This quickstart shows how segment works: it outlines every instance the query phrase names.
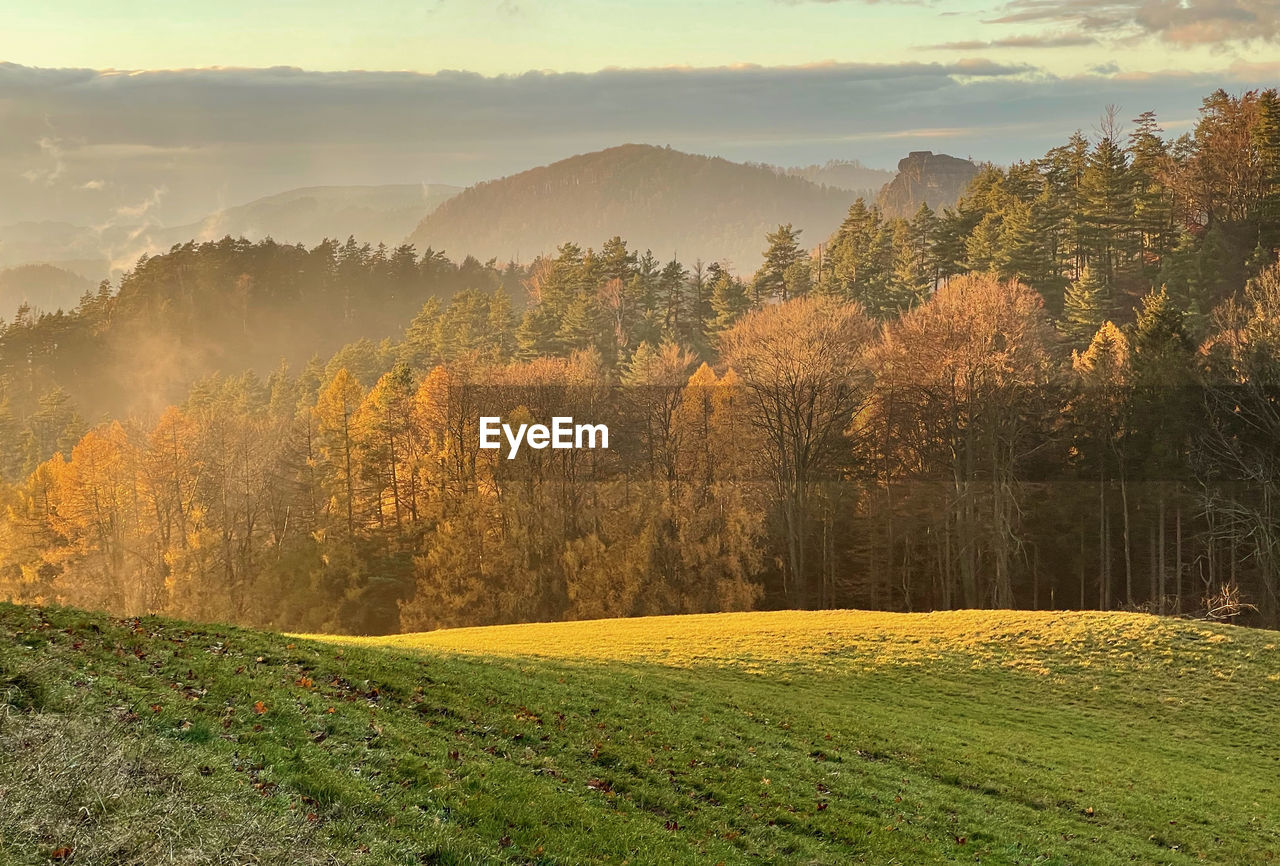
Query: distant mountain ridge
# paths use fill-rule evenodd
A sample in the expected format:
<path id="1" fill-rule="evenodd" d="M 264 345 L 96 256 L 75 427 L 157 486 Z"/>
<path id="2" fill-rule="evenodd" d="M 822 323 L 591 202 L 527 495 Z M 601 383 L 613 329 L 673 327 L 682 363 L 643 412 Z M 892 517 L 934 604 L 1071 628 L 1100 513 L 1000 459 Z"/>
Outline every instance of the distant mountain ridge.
<path id="1" fill-rule="evenodd" d="M 221 239 L 227 235 L 257 241 L 269 236 L 282 243 L 302 243 L 310 247 L 326 237 L 344 239 L 352 235 L 362 242 L 399 245 L 427 213 L 459 191 L 461 187 L 433 184 L 397 184 L 370 186 L 324 186 L 300 188 L 258 198 L 244 204 L 216 211 L 195 222 L 177 226 L 127 224 L 93 227 L 53 221 L 29 221 L 0 226 L 0 268 L 34 264 L 50 264 L 95 281 L 133 266 L 140 255 L 165 252 L 175 244 Z M 33 303 L 48 306 L 44 298 L 32 298 Z"/>
<path id="2" fill-rule="evenodd" d="M 9 318 L 24 303 L 47 312 L 52 312 L 58 309 L 70 310 L 76 307 L 84 293 L 97 288 L 93 282 L 76 273 L 48 264 L 31 264 L 0 270 L 0 318 Z"/>
<path id="3" fill-rule="evenodd" d="M 894 171 L 870 168 L 855 160 L 831 160 L 822 165 L 817 164 L 783 169 L 786 174 L 803 178 L 812 182 L 864 195 L 868 199 L 878 190 L 893 180 L 896 175 Z"/>
<path id="4" fill-rule="evenodd" d="M 726 262 L 742 273 L 752 273 L 759 264 L 766 245 L 765 234 L 785 222 L 803 229 L 802 243 L 816 246 L 838 226 L 852 201 L 850 193 L 778 171 L 772 167 L 744 164 L 650 145 L 628 144 L 568 158 L 514 175 L 470 186 L 425 217 L 409 238 L 420 250 L 431 247 L 457 258 L 470 253 L 478 258 L 529 262 L 541 254 L 551 254 L 566 241 L 593 247 L 618 234 L 635 250 L 650 249 L 660 260 L 676 257 L 688 265 L 697 260 Z"/>
<path id="5" fill-rule="evenodd" d="M 269 236 L 280 242 L 314 244 L 326 237 L 344 239 L 350 235 L 363 242 L 397 244 L 410 234 L 422 217 L 447 199 L 461 191 L 461 187 L 431 184 L 399 184 L 371 186 L 324 186 L 300 188 L 257 199 L 245 204 L 216 212 L 195 223 L 166 229 L 162 234 L 177 243 L 193 240 L 215 240 L 228 235 L 255 241 Z"/>

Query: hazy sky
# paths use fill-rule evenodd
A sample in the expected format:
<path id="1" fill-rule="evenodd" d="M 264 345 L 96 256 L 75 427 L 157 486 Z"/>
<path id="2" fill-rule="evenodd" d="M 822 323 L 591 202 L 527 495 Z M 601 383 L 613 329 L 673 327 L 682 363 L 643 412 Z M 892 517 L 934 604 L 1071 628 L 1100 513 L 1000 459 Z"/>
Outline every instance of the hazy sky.
<path id="1" fill-rule="evenodd" d="M 1078 128 L 1089 132 L 1106 105 L 1118 104 L 1123 118 L 1154 108 L 1171 135 L 1188 130 L 1201 99 L 1216 86 L 1235 92 L 1280 81 L 1280 0 L 825 0 L 603 0 L 376 0 L 370 3 L 330 0 L 226 0 L 201 4 L 154 0 L 18 0 L 0 4 L 0 223 L 54 219 L 94 225 L 190 221 L 216 208 L 297 186 L 356 183 L 471 183 L 606 146 L 634 141 L 787 166 L 847 158 L 890 169 L 909 150 L 927 149 L 1004 163 L 1040 155 Z"/>
<path id="2" fill-rule="evenodd" d="M 900 62 L 906 58 L 936 60 L 987 53 L 1005 62 L 1027 62 L 1063 76 L 1114 60 L 1125 72 L 1208 71 L 1275 53 L 1280 24 L 1280 0 L 764 0 L 376 0 L 370 4 L 340 0 L 223 0 L 195 3 L 149 0 L 17 0 L 0 5 L 0 58 L 26 65 L 134 69 L 292 65 L 315 70 L 382 69 L 426 72 L 459 68 L 489 75 L 538 69 L 589 72 L 608 67 L 715 66 L 732 64 L 791 65 L 827 60 L 850 62 Z"/>

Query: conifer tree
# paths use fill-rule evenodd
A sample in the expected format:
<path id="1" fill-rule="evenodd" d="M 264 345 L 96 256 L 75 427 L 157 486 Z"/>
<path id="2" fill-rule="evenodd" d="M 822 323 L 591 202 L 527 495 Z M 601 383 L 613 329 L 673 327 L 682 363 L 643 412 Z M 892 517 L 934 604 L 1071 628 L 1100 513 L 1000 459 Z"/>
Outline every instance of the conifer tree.
<path id="1" fill-rule="evenodd" d="M 1112 309 L 1111 293 L 1106 285 L 1090 268 L 1086 267 L 1078 280 L 1068 287 L 1064 301 L 1062 330 L 1075 345 L 1082 348 L 1086 346 L 1111 315 Z"/>
<path id="2" fill-rule="evenodd" d="M 787 299 L 787 289 L 786 272 L 795 264 L 804 260 L 805 255 L 799 244 L 798 238 L 800 231 L 788 223 L 767 234 L 768 247 L 764 253 L 764 261 L 754 280 L 755 301 L 757 305 L 773 298 Z"/>
<path id="3" fill-rule="evenodd" d="M 1083 213 L 1086 229 L 1087 260 L 1093 271 L 1109 286 L 1116 285 L 1118 275 L 1129 263 L 1133 242 L 1134 208 L 1133 185 L 1126 153 L 1120 142 L 1114 109 L 1110 107 L 1102 122 L 1102 135 L 1091 151 L 1081 180 Z"/>
<path id="4" fill-rule="evenodd" d="M 674 258 L 662 270 L 659 276 L 658 287 L 662 320 L 662 338 L 679 342 L 687 341 L 693 315 L 687 294 L 686 282 L 688 274 L 682 265 Z"/>
<path id="5" fill-rule="evenodd" d="M 746 286 L 734 276 L 723 269 L 716 268 L 711 289 L 711 305 L 715 315 L 711 325 L 712 332 L 719 333 L 731 327 L 751 306 Z"/>
<path id="6" fill-rule="evenodd" d="M 517 357 L 523 360 L 528 360 L 554 354 L 556 346 L 556 335 L 559 325 L 548 309 L 540 304 L 527 308 L 516 331 L 515 340 Z"/>
<path id="7" fill-rule="evenodd" d="M 1167 183 L 1170 166 L 1169 146 L 1162 137 L 1154 112 L 1146 111 L 1135 120 L 1135 128 L 1129 137 L 1128 148 L 1133 186 L 1134 220 L 1143 265 L 1150 270 L 1158 269 L 1173 239 L 1173 220 L 1174 216 L 1172 192 Z"/>

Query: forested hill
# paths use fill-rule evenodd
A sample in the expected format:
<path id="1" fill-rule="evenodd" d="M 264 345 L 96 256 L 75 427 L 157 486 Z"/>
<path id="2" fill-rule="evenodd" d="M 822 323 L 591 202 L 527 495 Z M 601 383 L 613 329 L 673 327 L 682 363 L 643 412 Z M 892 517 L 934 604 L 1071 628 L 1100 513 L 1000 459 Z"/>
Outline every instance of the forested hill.
<path id="1" fill-rule="evenodd" d="M 504 275 L 471 259 L 458 264 L 431 250 L 420 253 L 405 245 L 393 250 L 355 242 L 325 241 L 313 247 L 227 238 L 217 242 L 187 243 L 155 257 L 143 257 L 114 290 L 107 284 L 84 294 L 77 307 L 41 314 L 25 309 L 0 330 L 0 385 L 5 413 L 28 418 L 48 400 L 68 397 L 86 420 L 151 413 L 184 399 L 195 381 L 215 373 L 236 374 L 251 370 L 263 376 L 285 361 L 296 369 L 316 356 L 327 357 L 352 342 L 397 337 L 428 300 L 446 298 L 465 288 L 493 291 L 506 281 L 508 289 L 518 289 L 518 276 Z"/>
<path id="2" fill-rule="evenodd" d="M 847 191 L 829 188 L 761 166 L 745 165 L 648 145 L 629 144 L 571 158 L 469 188 L 424 218 L 409 240 L 421 248 L 430 247 L 481 258 L 530 262 L 540 254 L 551 254 L 564 242 L 621 235 L 637 250 L 651 249 L 663 262 L 675 256 L 684 262 L 722 261 L 741 274 L 752 274 L 761 261 L 765 233 L 788 221 L 804 231 L 803 243 L 813 246 L 826 238 L 839 224 L 852 199 Z"/>
<path id="3" fill-rule="evenodd" d="M 1208 96 L 1192 131 L 1171 141 L 1148 111 L 1125 134 L 1112 122 L 1093 140 L 1077 132 L 1036 160 L 980 170 L 955 208 L 894 219 L 858 198 L 832 235 L 798 238 L 786 223 L 760 238 L 767 251 L 754 275 L 643 253 L 619 237 L 582 236 L 524 270 L 448 261 L 441 253 L 329 243 L 312 249 L 233 240 L 183 247 L 140 263 L 117 290 L 87 296 L 73 313 L 21 317 L 0 332 L 0 597 L 310 631 L 369 633 L 442 626 L 743 609 L 754 606 L 1120 608 L 1225 617 L 1280 627 L 1278 384 L 1280 370 L 1280 92 Z M 612 447 L 593 456 L 526 449 L 511 461 L 479 447 L 478 417 L 518 407 L 531 418 L 608 419 Z M 150 413 L 96 424 L 111 403 L 151 407 Z M 217 369 L 227 376 L 181 386 Z M 277 373 L 280 356 L 303 364 Z"/>

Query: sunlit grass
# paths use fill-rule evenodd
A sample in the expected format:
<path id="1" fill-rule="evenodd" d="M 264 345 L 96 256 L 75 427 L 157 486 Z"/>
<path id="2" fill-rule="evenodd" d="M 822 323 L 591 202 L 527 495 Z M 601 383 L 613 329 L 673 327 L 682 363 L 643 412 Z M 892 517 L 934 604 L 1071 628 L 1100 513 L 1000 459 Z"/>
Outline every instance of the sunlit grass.
<path id="1" fill-rule="evenodd" d="M 147 618 L 138 621 L 0 605 L 0 743 L 8 748 L 0 774 L 0 863 L 49 864 L 52 852 L 71 847 L 77 862 L 239 862 L 227 852 L 261 848 L 265 862 L 384 864 L 445 863 L 983 863 L 987 864 L 1266 863 L 1280 858 L 1280 656 L 1275 633 L 1125 614 L 966 612 L 913 615 L 855 612 L 775 612 L 462 629 L 388 638 L 293 637 Z"/>
<path id="2" fill-rule="evenodd" d="M 324 640 L 351 644 L 500 656 L 524 656 L 550 659 L 649 663 L 677 667 L 715 666 L 763 672 L 783 667 L 809 672 L 850 672 L 931 665 L 942 662 L 1018 669 L 1045 676 L 1068 675 L 1096 665 L 1118 670 L 1173 670 L 1181 675 L 1203 669 L 1227 674 L 1259 655 L 1275 652 L 1249 641 L 1238 653 L 1231 651 L 1233 629 L 1132 613 L 1092 612 L 954 611 L 914 614 L 861 611 L 776 611 L 527 624 L 457 629 L 373 638 L 317 636 Z"/>

